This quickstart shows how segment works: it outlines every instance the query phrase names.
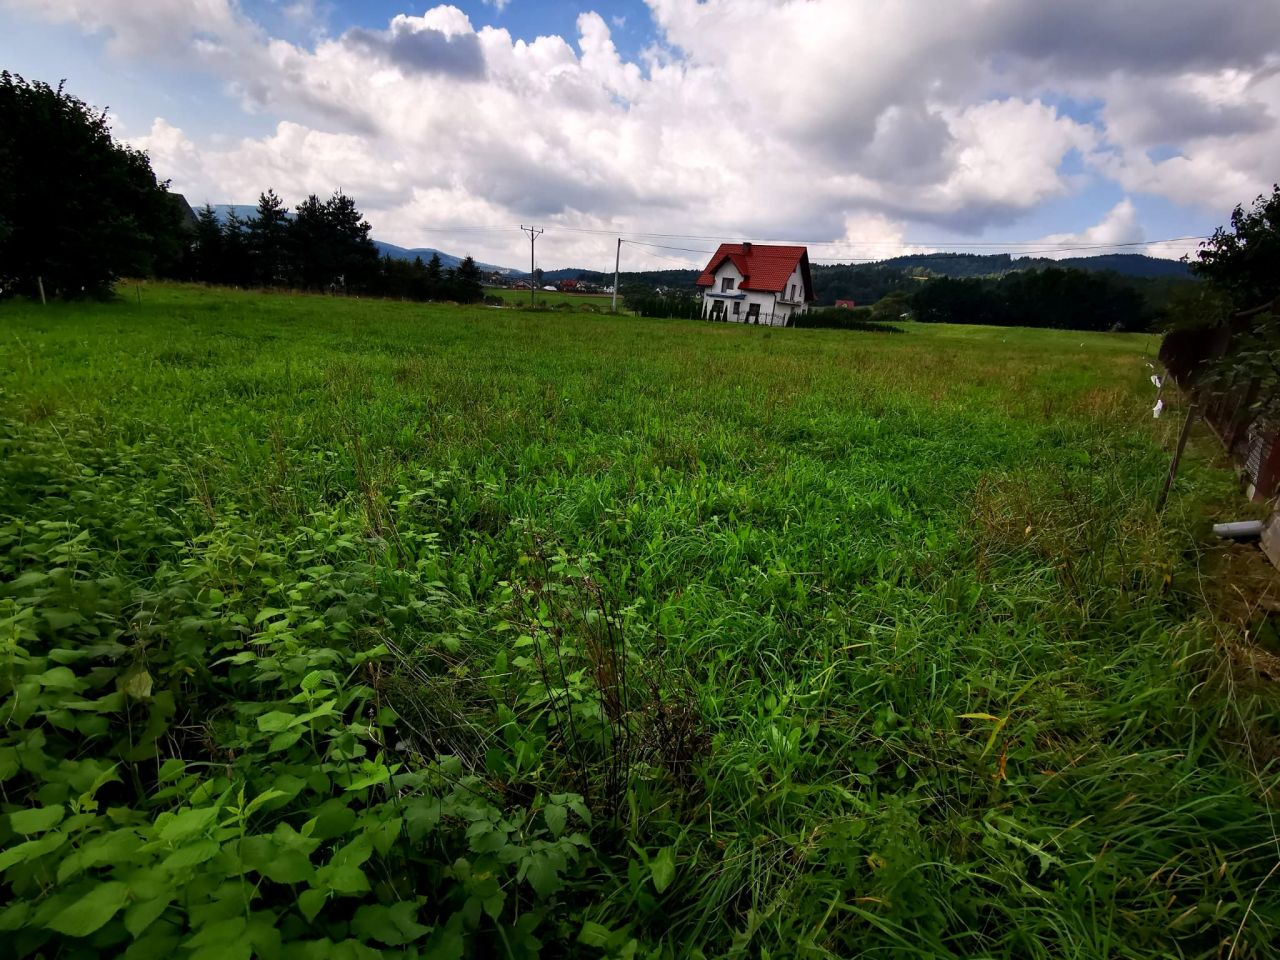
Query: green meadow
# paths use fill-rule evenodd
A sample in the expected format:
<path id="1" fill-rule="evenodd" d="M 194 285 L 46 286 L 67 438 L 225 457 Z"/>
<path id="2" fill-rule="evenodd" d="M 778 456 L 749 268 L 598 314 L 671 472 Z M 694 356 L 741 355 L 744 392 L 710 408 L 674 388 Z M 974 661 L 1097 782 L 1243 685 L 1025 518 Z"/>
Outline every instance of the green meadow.
<path id="1" fill-rule="evenodd" d="M 1181 418 L 1177 403 L 1153 421 L 1155 336 L 904 324 L 902 334 L 794 329 L 252 293 L 147 283 L 106 304 L 0 304 L 0 810 L 0 931 L 16 956 L 831 957 L 1268 957 L 1280 939 L 1280 847 L 1274 821 L 1278 719 L 1275 694 L 1232 666 L 1242 630 L 1216 604 L 1209 522 L 1249 514 L 1209 441 L 1197 437 L 1164 513 L 1153 511 Z"/>
<path id="2" fill-rule="evenodd" d="M 608 294 L 583 294 L 554 291 L 536 290 L 534 294 L 534 307 L 562 307 L 566 304 L 578 308 L 588 305 L 597 310 L 610 310 L 612 305 L 612 296 Z M 485 296 L 498 296 L 509 306 L 526 307 L 530 305 L 530 291 L 485 287 Z"/>

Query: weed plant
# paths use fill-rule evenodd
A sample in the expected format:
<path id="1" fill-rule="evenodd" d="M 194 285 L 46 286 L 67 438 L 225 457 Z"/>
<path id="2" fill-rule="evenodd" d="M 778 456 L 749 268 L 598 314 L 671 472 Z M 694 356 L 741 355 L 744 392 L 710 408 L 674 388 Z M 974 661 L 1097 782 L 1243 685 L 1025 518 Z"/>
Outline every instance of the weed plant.
<path id="1" fill-rule="evenodd" d="M 1265 684 L 1239 685 L 1224 652 L 1243 638 L 1217 614 L 1203 579 L 1207 515 L 1240 512 L 1230 475 L 1194 447 L 1163 516 L 1153 511 L 1175 422 L 1150 418 L 1149 337 L 907 324 L 899 336 L 255 294 L 150 284 L 109 305 L 0 306 L 0 867 L 2 954 L 52 957 L 845 957 L 1270 957 L 1280 939 L 1280 848 L 1275 825 L 1277 702 Z"/>

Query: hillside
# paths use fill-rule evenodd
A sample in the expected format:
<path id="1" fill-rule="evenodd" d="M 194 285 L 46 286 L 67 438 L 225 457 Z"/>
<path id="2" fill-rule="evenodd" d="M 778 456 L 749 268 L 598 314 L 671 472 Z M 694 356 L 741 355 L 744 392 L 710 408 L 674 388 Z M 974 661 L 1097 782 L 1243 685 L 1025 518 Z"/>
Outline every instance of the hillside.
<path id="1" fill-rule="evenodd" d="M 451 254 L 432 248 L 405 248 L 379 240 L 373 240 L 380 254 L 394 259 L 410 261 L 419 257 L 425 262 L 429 261 L 433 254 L 439 256 L 442 265 L 445 269 L 456 268 L 462 261 L 463 257 Z M 478 261 L 477 266 L 483 271 L 526 276 L 527 272 L 522 273 L 509 268 Z"/>
<path id="2" fill-rule="evenodd" d="M 868 266 L 886 267 L 934 275 L 954 277 L 996 276 L 1015 271 L 1056 267 L 1078 269 L 1090 272 L 1110 271 L 1124 276 L 1147 278 L 1190 277 L 1188 265 L 1181 261 L 1156 258 L 1140 254 L 1108 254 L 1060 259 L 1040 257 L 1016 257 L 1008 253 L 983 254 L 961 253 L 910 254 L 884 260 Z M 831 265 L 814 269 L 831 269 L 841 265 Z"/>

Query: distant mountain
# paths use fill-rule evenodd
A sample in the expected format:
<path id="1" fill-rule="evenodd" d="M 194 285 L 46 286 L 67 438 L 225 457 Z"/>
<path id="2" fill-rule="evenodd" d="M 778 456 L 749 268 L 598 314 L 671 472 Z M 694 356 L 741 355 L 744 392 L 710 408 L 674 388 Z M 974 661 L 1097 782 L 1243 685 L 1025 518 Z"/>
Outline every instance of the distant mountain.
<path id="1" fill-rule="evenodd" d="M 225 223 L 233 211 L 242 220 L 252 219 L 256 213 L 256 205 L 248 204 L 211 204 L 212 208 L 220 223 Z M 194 210 L 198 213 L 201 208 L 197 206 Z M 292 217 L 291 209 L 287 215 Z"/>
<path id="2" fill-rule="evenodd" d="M 606 283 L 611 284 L 613 280 L 613 275 L 582 268 L 564 268 L 555 270 L 544 270 L 543 279 L 545 283 L 552 284 L 564 280 L 582 280 L 592 283 L 602 284 Z M 521 272 L 520 276 L 528 276 L 528 272 Z"/>
<path id="3" fill-rule="evenodd" d="M 464 258 L 431 248 L 405 248 L 379 240 L 373 240 L 381 255 L 401 260 L 412 260 L 416 257 L 421 257 L 424 262 L 428 262 L 433 254 L 439 255 L 442 266 L 446 269 L 456 268 Z M 477 266 L 484 272 L 494 272 L 516 276 L 528 276 L 526 273 L 509 268 L 477 261 Z"/>
<path id="4" fill-rule="evenodd" d="M 884 260 L 867 266 L 893 268 L 918 274 L 957 277 L 997 276 L 1026 269 L 1069 268 L 1091 272 L 1110 271 L 1125 276 L 1145 278 L 1185 278 L 1190 276 L 1188 265 L 1180 261 L 1156 258 L 1140 254 L 1107 254 L 1056 260 L 1042 257 L 1015 257 L 1009 254 L 936 253 L 907 255 Z M 840 266 L 834 265 L 815 267 L 815 271 Z"/>

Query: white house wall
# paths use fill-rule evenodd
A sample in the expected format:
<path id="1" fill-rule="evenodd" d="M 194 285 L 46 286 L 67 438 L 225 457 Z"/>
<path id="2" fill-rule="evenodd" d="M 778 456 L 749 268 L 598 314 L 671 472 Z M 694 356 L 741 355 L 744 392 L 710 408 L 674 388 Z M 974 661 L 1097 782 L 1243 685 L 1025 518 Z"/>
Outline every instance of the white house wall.
<path id="1" fill-rule="evenodd" d="M 749 306 L 756 303 L 759 307 L 759 323 L 774 325 L 785 325 L 794 312 L 802 312 L 804 308 L 778 304 L 775 293 L 739 289 L 743 277 L 730 259 L 726 261 L 714 275 L 714 284 L 709 288 L 703 288 L 703 316 L 710 319 L 713 303 L 718 300 L 724 303 L 725 319 L 732 322 L 747 322 Z M 730 276 L 734 281 L 733 295 L 742 295 L 743 299 L 735 301 L 726 297 L 712 295 L 721 293 L 722 279 Z M 787 283 L 797 283 L 797 298 L 803 299 L 802 281 L 798 268 Z M 732 312 L 734 301 L 740 304 L 740 312 L 736 317 Z"/>

